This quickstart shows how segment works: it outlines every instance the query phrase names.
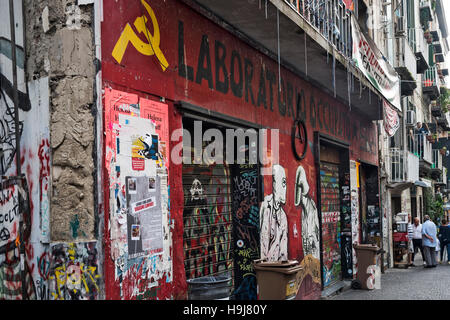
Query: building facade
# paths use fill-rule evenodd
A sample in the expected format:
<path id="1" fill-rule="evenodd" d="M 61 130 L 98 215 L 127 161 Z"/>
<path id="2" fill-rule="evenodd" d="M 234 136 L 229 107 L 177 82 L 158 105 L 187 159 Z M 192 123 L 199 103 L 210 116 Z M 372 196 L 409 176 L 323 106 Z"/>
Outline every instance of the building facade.
<path id="1" fill-rule="evenodd" d="M 427 55 L 409 37 L 397 35 L 398 3 L 385 6 L 379 1 L 228 1 L 132 0 L 18 2 L 2 0 L 1 50 L 2 98 L 2 208 L 0 260 L 2 275 L 12 271 L 21 281 L 0 283 L 0 298 L 63 299 L 190 299 L 188 281 L 211 275 L 228 279 L 231 300 L 258 299 L 257 281 L 253 261 L 259 259 L 273 261 L 296 260 L 302 267 L 293 290 L 295 299 L 316 299 L 342 288 L 345 281 L 354 280 L 359 269 L 353 244 L 374 243 L 385 250 L 380 262 L 381 269 L 393 266 L 392 239 L 394 214 L 411 208 L 421 197 L 421 187 L 411 187 L 419 178 L 422 159 L 437 176 L 439 155 L 421 153 L 408 148 L 410 106 L 417 106 L 416 120 L 447 130 L 430 116 L 434 96 L 424 100 L 425 91 L 444 78 L 444 68 L 439 68 L 434 50 Z M 445 30 L 437 41 L 446 53 L 446 28 L 440 24 L 429 31 Z M 420 30 L 422 6 L 417 8 L 414 30 Z M 422 72 L 417 71 L 421 51 L 428 64 Z M 430 67 L 443 77 L 427 78 Z M 434 21 L 439 21 L 439 9 L 433 8 Z M 406 3 L 401 8 L 407 17 Z"/>

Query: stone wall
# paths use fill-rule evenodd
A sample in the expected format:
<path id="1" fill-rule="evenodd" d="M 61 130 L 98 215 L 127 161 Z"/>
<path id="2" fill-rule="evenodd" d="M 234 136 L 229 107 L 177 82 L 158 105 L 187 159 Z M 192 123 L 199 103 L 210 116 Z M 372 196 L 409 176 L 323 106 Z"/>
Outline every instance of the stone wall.
<path id="1" fill-rule="evenodd" d="M 95 140 L 95 130 L 94 125 L 96 106 L 94 102 L 95 58 L 93 18 L 94 9 L 92 4 L 78 5 L 78 1 L 68 0 L 50 0 L 36 1 L 26 0 L 24 8 L 26 24 L 26 65 L 28 78 L 33 79 L 49 76 L 50 108 L 50 154 L 51 164 L 50 237 L 51 241 L 82 241 L 95 239 L 96 222 L 94 206 L 95 164 L 94 160 Z"/>

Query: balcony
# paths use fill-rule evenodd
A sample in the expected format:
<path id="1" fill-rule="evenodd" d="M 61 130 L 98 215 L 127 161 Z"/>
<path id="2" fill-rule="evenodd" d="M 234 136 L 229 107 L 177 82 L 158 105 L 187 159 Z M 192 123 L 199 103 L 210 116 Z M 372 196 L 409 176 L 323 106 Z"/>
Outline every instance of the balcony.
<path id="1" fill-rule="evenodd" d="M 431 108 L 431 112 L 432 116 L 434 116 L 436 118 L 441 117 L 443 114 L 442 109 L 440 105 L 432 104 Z"/>
<path id="2" fill-rule="evenodd" d="M 390 181 L 393 183 L 399 183 L 405 181 L 406 174 L 404 156 L 404 151 L 399 148 L 390 148 L 390 170 L 391 168 Z"/>
<path id="3" fill-rule="evenodd" d="M 427 26 L 430 21 L 433 21 L 433 12 L 431 0 L 420 0 L 419 4 L 420 10 L 420 21 L 423 26 Z"/>
<path id="4" fill-rule="evenodd" d="M 449 73 L 448 69 L 444 68 L 445 69 L 438 68 L 438 70 L 437 71 L 442 83 L 446 82 L 445 81 L 445 76 L 448 76 L 449 74 Z"/>
<path id="5" fill-rule="evenodd" d="M 430 100 L 435 100 L 439 97 L 440 93 L 441 80 L 437 71 L 437 66 L 433 66 L 428 69 L 425 73 L 423 78 L 422 89 L 423 93 L 429 96 Z"/>
<path id="6" fill-rule="evenodd" d="M 440 150 L 438 149 L 433 149 L 433 160 L 431 176 L 435 181 L 435 185 L 440 185 L 438 186 L 446 185 L 447 177 L 447 170 L 443 165 L 443 156 Z"/>
<path id="7" fill-rule="evenodd" d="M 408 150 L 413 154 L 419 158 L 419 176 L 424 177 L 431 173 L 432 157 L 432 144 L 427 139 L 425 134 L 421 134 L 419 133 L 412 136 L 408 136 Z"/>
<path id="8" fill-rule="evenodd" d="M 439 179 L 439 177 L 442 178 L 442 154 L 441 154 L 439 149 L 432 149 L 432 158 L 431 173 L 431 177 L 435 180 Z"/>
<path id="9" fill-rule="evenodd" d="M 421 74 L 425 72 L 429 67 L 428 58 L 429 54 L 428 43 L 426 42 L 423 30 L 420 28 L 414 29 L 416 28 L 408 28 L 408 39 L 409 43 L 415 54 L 417 63 L 416 64 L 416 71 Z"/>
<path id="10" fill-rule="evenodd" d="M 389 175 L 388 184 L 390 188 L 394 188 L 403 189 L 407 188 L 412 185 L 415 181 L 419 180 L 419 158 L 415 155 L 409 151 L 398 148 L 390 148 L 389 153 L 389 162 L 391 171 Z"/>
<path id="11" fill-rule="evenodd" d="M 378 120 L 382 118 L 381 105 L 376 97 L 381 95 L 375 87 L 352 62 L 352 29 L 351 16 L 343 1 L 331 0 L 289 0 L 246 1 L 236 0 L 181 0 L 199 13 L 210 19 L 245 42 L 276 61 L 280 61 L 282 66 L 299 75 L 309 82 L 335 97 L 343 103 L 352 104 L 352 108 L 363 114 L 370 120 Z M 361 91 L 352 88 L 369 88 Z M 355 77 L 350 77 L 351 72 Z"/>
<path id="12" fill-rule="evenodd" d="M 441 126 L 442 129 L 446 131 L 450 130 L 450 112 L 445 112 L 447 113 L 442 113 L 441 116 L 440 116 L 436 118 L 437 122 L 438 125 Z"/>
<path id="13" fill-rule="evenodd" d="M 397 50 L 397 58 L 394 65 L 395 69 L 400 76 L 402 81 L 401 84 L 401 96 L 408 96 L 412 95 L 414 90 L 417 86 L 416 82 L 417 66 L 417 61 L 415 53 L 413 51 L 414 42 L 414 38 L 400 37 L 398 42 L 399 46 L 399 50 Z"/>

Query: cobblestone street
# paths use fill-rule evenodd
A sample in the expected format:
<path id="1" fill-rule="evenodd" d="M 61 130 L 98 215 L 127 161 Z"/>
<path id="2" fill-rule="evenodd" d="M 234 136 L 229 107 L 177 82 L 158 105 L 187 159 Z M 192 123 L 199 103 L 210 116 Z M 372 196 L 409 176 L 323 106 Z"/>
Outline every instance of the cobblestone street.
<path id="1" fill-rule="evenodd" d="M 377 290 L 358 290 L 348 289 L 339 294 L 329 298 L 329 300 L 420 300 L 446 300 L 450 299 L 450 266 L 445 258 L 443 264 L 438 264 L 436 268 L 423 268 L 420 255 L 415 260 L 416 267 L 411 267 L 407 269 L 402 269 L 392 268 L 388 269 L 381 276 L 381 289 Z"/>

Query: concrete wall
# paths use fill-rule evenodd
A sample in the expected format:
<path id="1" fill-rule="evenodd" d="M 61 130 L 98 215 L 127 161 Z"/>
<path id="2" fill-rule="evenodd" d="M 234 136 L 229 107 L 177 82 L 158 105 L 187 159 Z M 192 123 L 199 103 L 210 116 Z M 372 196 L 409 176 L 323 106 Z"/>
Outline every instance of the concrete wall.
<path id="1" fill-rule="evenodd" d="M 50 141 L 52 176 L 52 189 L 50 221 L 51 228 L 50 233 L 51 241 L 75 241 L 95 239 L 94 188 L 94 163 L 93 158 L 94 136 L 94 121 L 95 107 L 93 103 L 95 70 L 94 63 L 95 54 L 93 44 L 93 5 L 78 6 L 76 1 L 53 1 L 26 1 L 27 39 L 29 43 L 27 54 L 27 70 L 29 75 L 33 77 L 49 76 L 50 98 Z"/>
<path id="2" fill-rule="evenodd" d="M 16 31 L 18 76 L 21 168 L 28 186 L 29 209 L 19 213 L 7 223 L 3 218 L 0 227 L 2 235 L 0 262 L 0 279 L 7 271 L 21 276 L 18 266 L 18 251 L 12 249 L 18 226 L 19 214 L 25 215 L 25 230 L 31 230 L 21 240 L 25 245 L 26 269 L 26 285 L 31 299 L 98 299 L 102 294 L 101 242 L 98 242 L 98 214 L 95 203 L 95 124 L 96 106 L 94 102 L 95 61 L 93 17 L 93 5 L 78 5 L 77 1 L 32 1 L 26 0 L 22 11 L 21 1 L 14 1 Z M 11 38 L 8 0 L 1 0 L 0 29 L 1 36 L 9 40 L 2 43 L 0 57 L 2 84 L 2 96 L 0 100 L 0 112 L 3 128 L 7 126 L 9 134 L 0 136 L 0 148 L 11 150 L 2 160 L 2 175 L 9 177 L 14 176 L 16 171 L 14 151 L 17 147 L 14 135 L 14 106 L 12 98 L 12 60 L 8 50 L 2 50 L 11 46 Z M 20 283 L 5 280 L 0 283 L 0 297 L 8 299 L 21 298 Z M 17 204 L 16 190 L 9 199 L 0 203 L 1 215 Z M 3 192 L 2 199 L 9 193 Z"/>

